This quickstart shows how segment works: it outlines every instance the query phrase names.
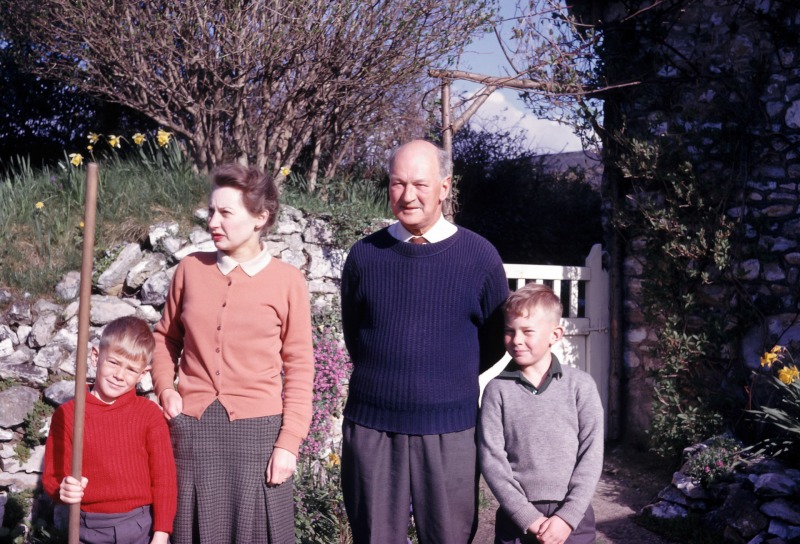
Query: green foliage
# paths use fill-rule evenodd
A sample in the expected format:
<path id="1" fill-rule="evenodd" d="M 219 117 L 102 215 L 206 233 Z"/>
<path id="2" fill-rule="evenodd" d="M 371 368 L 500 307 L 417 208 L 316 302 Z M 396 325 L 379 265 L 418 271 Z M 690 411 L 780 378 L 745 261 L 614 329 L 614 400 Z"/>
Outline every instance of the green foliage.
<path id="1" fill-rule="evenodd" d="M 33 169 L 28 160 L 18 157 L 0 178 L 0 284 L 37 295 L 49 294 L 63 273 L 80 267 L 85 195 L 85 166 L 73 166 L 67 154 L 54 168 Z M 122 242 L 140 238 L 146 234 L 148 225 L 161 218 L 175 219 L 188 224 L 196 207 L 203 202 L 207 192 L 206 178 L 194 173 L 190 162 L 184 158 L 175 140 L 163 149 L 147 144 L 140 148 L 119 151 L 107 146 L 93 152 L 99 165 L 98 203 L 96 213 L 96 248 L 101 252 Z"/>
<path id="2" fill-rule="evenodd" d="M 341 477 L 338 457 L 333 457 L 324 465 L 324 475 L 309 474 L 309 466 L 302 463 L 295 478 L 295 502 L 296 506 L 295 529 L 297 542 L 301 544 L 330 544 L 334 543 L 347 544 L 353 541 L 346 518 L 341 488 Z"/>
<path id="3" fill-rule="evenodd" d="M 460 177 L 459 191 L 460 210 L 456 218 L 458 224 L 477 232 L 489 240 L 496 248 L 505 262 L 526 263 L 548 263 L 566 265 L 582 264 L 593 244 L 602 242 L 600 195 L 586 180 L 587 172 L 581 169 L 558 173 L 547 165 L 547 157 L 534 156 L 522 143 L 506 133 L 492 133 L 464 128 L 454 137 L 454 172 Z"/>
<path id="4" fill-rule="evenodd" d="M 705 487 L 717 482 L 731 480 L 735 468 L 741 464 L 743 446 L 739 441 L 727 436 L 716 436 L 701 444 L 699 444 L 686 461 L 683 472 Z"/>
<path id="5" fill-rule="evenodd" d="M 333 230 L 336 246 L 342 249 L 347 249 L 356 241 L 365 235 L 370 233 L 370 229 L 380 220 L 393 217 L 388 202 L 388 195 L 385 185 L 376 180 L 339 178 L 327 181 L 316 192 L 309 192 L 307 182 L 302 176 L 292 173 L 284 184 L 281 198 L 283 203 L 301 209 L 310 214 L 324 218 Z"/>
<path id="6" fill-rule="evenodd" d="M 655 372 L 653 417 L 649 432 L 653 451 L 666 458 L 676 460 L 684 447 L 719 432 L 723 424 L 722 406 L 715 405 L 705 394 L 718 389 L 725 371 L 723 352 L 731 332 L 726 313 L 717 300 L 705 294 L 710 286 L 723 278 L 730 264 L 730 242 L 734 229 L 723 212 L 731 190 L 730 184 L 718 184 L 699 179 L 692 165 L 676 153 L 668 154 L 657 144 L 631 141 L 619 167 L 632 188 L 629 206 L 614 218 L 617 227 L 635 237 L 642 236 L 645 244 L 642 289 L 642 308 L 645 318 L 658 329 L 652 353 L 662 364 Z"/>
<path id="7" fill-rule="evenodd" d="M 789 348 L 777 345 L 761 357 L 759 369 L 752 376 L 750 390 L 754 391 L 765 384 L 769 394 L 765 399 L 756 402 L 755 407 L 749 411 L 753 420 L 767 426 L 766 436 L 763 440 L 764 451 L 776 456 L 787 457 L 796 464 L 800 458 L 800 372 L 795 363 L 794 352 L 798 349 L 794 343 L 790 343 Z"/>
<path id="8" fill-rule="evenodd" d="M 25 417 L 22 425 L 24 432 L 21 442 L 26 446 L 32 448 L 43 444 L 46 437 L 41 431 L 45 421 L 48 417 L 52 416 L 54 409 L 52 406 L 41 400 L 37 400 L 33 408 Z"/>

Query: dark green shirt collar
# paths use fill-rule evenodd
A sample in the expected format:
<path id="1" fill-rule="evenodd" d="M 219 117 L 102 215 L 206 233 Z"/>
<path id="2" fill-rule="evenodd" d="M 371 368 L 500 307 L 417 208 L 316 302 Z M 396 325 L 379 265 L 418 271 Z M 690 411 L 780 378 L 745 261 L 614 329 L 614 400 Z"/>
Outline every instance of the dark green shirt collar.
<path id="1" fill-rule="evenodd" d="M 551 354 L 551 364 L 546 374 L 545 378 L 540 387 L 535 386 L 523 375 L 521 370 L 513 359 L 505 369 L 498 374 L 497 378 L 506 379 L 512 379 L 518 381 L 521 385 L 534 394 L 542 394 L 550 384 L 554 378 L 561 377 L 563 373 L 561 365 L 555 354 Z"/>

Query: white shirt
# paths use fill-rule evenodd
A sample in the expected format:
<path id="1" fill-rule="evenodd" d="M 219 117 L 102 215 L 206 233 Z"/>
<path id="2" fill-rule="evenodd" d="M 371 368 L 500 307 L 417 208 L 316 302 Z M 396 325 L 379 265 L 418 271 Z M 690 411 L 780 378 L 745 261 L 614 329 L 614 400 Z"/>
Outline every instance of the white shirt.
<path id="1" fill-rule="evenodd" d="M 427 231 L 422 236 L 430 243 L 434 243 L 442 241 L 450 237 L 455 234 L 457 230 L 457 226 L 446 219 L 443 214 L 441 215 L 435 224 Z M 389 234 L 396 239 L 405 242 L 409 242 L 411 238 L 417 237 L 410 232 L 398 221 L 388 227 Z"/>
<path id="2" fill-rule="evenodd" d="M 263 269 L 268 265 L 272 258 L 266 246 L 264 244 L 260 253 L 255 257 L 248 261 L 240 263 L 229 256 L 220 251 L 217 252 L 217 265 L 220 271 L 226 276 L 239 265 L 248 276 L 252 277 Z"/>

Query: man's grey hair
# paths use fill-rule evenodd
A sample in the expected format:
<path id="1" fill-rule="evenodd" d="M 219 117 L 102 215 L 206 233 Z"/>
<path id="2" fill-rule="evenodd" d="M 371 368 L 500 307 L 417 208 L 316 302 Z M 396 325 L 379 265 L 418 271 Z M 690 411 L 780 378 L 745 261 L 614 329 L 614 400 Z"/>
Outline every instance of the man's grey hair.
<path id="1" fill-rule="evenodd" d="M 448 153 L 438 145 L 428 142 L 436 148 L 439 170 L 440 181 L 451 176 L 453 167 L 452 160 L 449 153 Z M 387 166 L 387 172 L 390 173 L 397 153 L 402 146 L 398 146 L 389 155 Z"/>

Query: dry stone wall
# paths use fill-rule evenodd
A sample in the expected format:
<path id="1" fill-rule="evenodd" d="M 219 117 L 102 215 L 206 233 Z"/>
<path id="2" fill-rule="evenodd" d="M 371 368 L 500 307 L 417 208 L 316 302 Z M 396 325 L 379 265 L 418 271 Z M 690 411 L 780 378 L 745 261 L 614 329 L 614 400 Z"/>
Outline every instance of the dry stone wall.
<path id="1" fill-rule="evenodd" d="M 8 386 L 0 392 L 0 521 L 10 493 L 36 490 L 41 478 L 44 446 L 38 445 L 20 455 L 25 419 L 41 401 L 56 407 L 74 396 L 75 357 L 77 352 L 79 271 L 66 274 L 56 287 L 53 299 L 14 298 L 10 292 L 0 289 L 0 378 Z M 123 246 L 96 280 L 91 302 L 90 342 L 96 344 L 105 324 L 120 316 L 135 315 L 154 325 L 159 321 L 174 270 L 180 260 L 193 252 L 215 250 L 209 234 L 198 225 L 185 236 L 179 233 L 178 223 L 162 223 L 151 226 L 147 241 Z M 308 216 L 290 206 L 283 206 L 279 218 L 265 241 L 273 256 L 300 268 L 306 275 L 314 312 L 338 311 L 337 296 L 345 252 L 335 246 L 333 231 L 323 219 Z M 153 398 L 151 381 L 147 375 L 138 386 L 139 392 Z M 45 419 L 38 430 L 46 436 L 50 420 Z M 205 210 L 198 210 L 195 215 L 200 222 L 205 221 Z M 90 382 L 93 377 L 92 367 L 88 365 Z"/>

